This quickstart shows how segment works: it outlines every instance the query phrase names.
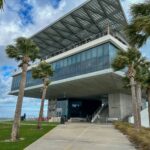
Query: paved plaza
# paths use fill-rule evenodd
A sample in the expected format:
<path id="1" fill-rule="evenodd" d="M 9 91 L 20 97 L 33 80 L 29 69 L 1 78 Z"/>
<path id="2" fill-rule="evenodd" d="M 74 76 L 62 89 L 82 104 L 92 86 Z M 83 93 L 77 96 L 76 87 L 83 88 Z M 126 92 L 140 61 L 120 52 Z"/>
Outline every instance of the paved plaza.
<path id="1" fill-rule="evenodd" d="M 32 144 L 25 149 L 26 150 L 32 150 L 36 149 L 37 150 L 135 150 L 134 146 L 130 143 L 126 136 L 121 133 L 117 130 L 111 125 L 100 125 L 96 124 L 78 123 L 69 123 L 65 125 L 60 125 L 48 133 Z"/>

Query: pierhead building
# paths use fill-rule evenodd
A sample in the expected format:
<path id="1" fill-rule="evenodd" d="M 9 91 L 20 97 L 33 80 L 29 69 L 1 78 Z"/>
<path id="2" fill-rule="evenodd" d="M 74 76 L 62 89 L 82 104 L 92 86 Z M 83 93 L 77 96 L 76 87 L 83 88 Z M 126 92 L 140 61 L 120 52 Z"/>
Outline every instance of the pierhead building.
<path id="1" fill-rule="evenodd" d="M 124 75 L 124 70 L 114 72 L 111 66 L 111 64 L 116 55 L 117 51 L 121 49 L 126 51 L 128 44 L 123 31 L 127 23 L 122 7 L 119 0 L 88 0 L 83 4 L 74 10 L 73 10 L 58 20 L 31 37 L 39 47 L 42 58 L 52 65 L 54 72 L 53 77 L 50 77 L 51 80 L 46 97 L 49 101 L 48 113 L 49 117 L 58 116 L 65 116 L 68 118 L 91 118 L 93 122 L 100 118 L 118 118 L 123 119 L 132 113 L 132 108 L 131 95 L 129 91 L 123 87 L 122 78 Z M 27 74 L 27 78 L 25 92 L 25 97 L 41 98 L 41 89 L 43 85 L 42 80 L 32 78 L 31 68 L 35 65 L 29 67 Z M 14 73 L 11 91 L 12 95 L 18 95 L 19 84 L 21 77 L 20 70 L 19 72 Z"/>

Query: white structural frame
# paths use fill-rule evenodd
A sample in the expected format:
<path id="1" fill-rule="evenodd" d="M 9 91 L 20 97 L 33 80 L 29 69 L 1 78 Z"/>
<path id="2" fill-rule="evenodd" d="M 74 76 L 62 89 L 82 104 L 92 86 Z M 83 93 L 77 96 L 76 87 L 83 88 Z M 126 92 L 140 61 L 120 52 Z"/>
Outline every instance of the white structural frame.
<path id="1" fill-rule="evenodd" d="M 126 51 L 127 50 L 127 46 L 125 45 L 121 42 L 112 36 L 111 35 L 107 35 L 105 36 L 100 38 L 85 44 L 73 49 L 63 53 L 63 54 L 58 55 L 52 58 L 47 59 L 46 62 L 51 63 L 66 57 L 68 57 L 77 53 L 84 51 L 89 48 L 94 47 L 98 45 L 100 45 L 104 43 L 109 42 L 113 43 L 118 49 L 121 49 Z M 75 80 L 89 77 L 94 76 L 100 75 L 108 73 L 113 73 L 113 69 L 109 68 L 111 69 L 107 69 L 99 71 L 94 72 L 81 75 L 60 80 L 56 81 L 52 81 L 50 85 L 54 85 Z M 40 88 L 44 85 L 43 84 L 39 84 L 41 85 L 38 85 L 30 87 L 25 88 L 25 91 L 33 89 Z M 124 73 L 120 71 L 116 72 L 115 73 L 121 76 L 124 76 Z M 11 91 L 10 94 L 13 94 L 18 92 L 20 90 L 14 90 L 16 91 Z M 35 65 L 30 66 L 28 70 L 31 70 L 33 66 L 34 67 L 38 65 L 37 64 Z M 17 75 L 22 72 L 20 71 L 13 75 Z"/>

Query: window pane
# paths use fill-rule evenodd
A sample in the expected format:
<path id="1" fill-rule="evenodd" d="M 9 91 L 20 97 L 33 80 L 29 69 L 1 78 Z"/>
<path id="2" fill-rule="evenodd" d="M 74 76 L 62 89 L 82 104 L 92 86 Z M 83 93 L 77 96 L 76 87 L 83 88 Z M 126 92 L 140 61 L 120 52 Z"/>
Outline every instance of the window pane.
<path id="1" fill-rule="evenodd" d="M 85 52 L 82 52 L 81 55 L 81 61 L 85 61 L 86 57 L 85 56 Z"/>
<path id="2" fill-rule="evenodd" d="M 71 66 L 71 58 L 69 57 L 67 61 L 69 66 L 70 64 Z"/>
<path id="3" fill-rule="evenodd" d="M 114 45 L 110 44 L 109 47 L 109 51 L 110 59 L 111 63 L 115 57 L 117 53 L 117 49 Z"/>
<path id="4" fill-rule="evenodd" d="M 54 71 L 56 67 L 56 63 L 52 63 L 52 67 Z"/>
<path id="5" fill-rule="evenodd" d="M 64 59 L 64 67 L 68 66 L 67 65 L 67 59 Z"/>
<path id="6" fill-rule="evenodd" d="M 87 59 L 90 59 L 91 57 L 91 49 L 87 51 Z"/>
<path id="7" fill-rule="evenodd" d="M 97 55 L 97 47 L 96 47 L 92 49 L 92 57 L 96 57 Z"/>
<path id="8" fill-rule="evenodd" d="M 77 62 L 79 63 L 80 62 L 80 58 L 81 54 L 77 54 Z"/>
<path id="9" fill-rule="evenodd" d="M 102 57 L 103 55 L 103 50 L 102 46 L 98 46 L 97 48 L 98 54 L 97 52 L 98 57 Z"/>
<path id="10" fill-rule="evenodd" d="M 103 46 L 104 52 L 104 56 L 109 55 L 109 44 L 104 44 Z"/>

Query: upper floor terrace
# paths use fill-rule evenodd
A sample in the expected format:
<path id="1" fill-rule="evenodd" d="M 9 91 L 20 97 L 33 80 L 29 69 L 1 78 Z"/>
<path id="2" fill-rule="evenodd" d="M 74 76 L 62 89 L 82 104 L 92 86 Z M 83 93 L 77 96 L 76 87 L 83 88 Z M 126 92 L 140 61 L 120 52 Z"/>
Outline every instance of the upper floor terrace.
<path id="1" fill-rule="evenodd" d="M 50 58 L 66 52 L 86 44 L 97 39 L 99 39 L 108 34 L 114 37 L 119 40 L 119 41 L 125 45 L 127 45 L 127 43 L 126 39 L 124 35 L 124 29 L 127 24 L 127 22 L 121 5 L 119 0 L 87 0 L 87 1 L 78 7 L 48 26 L 31 37 L 36 43 L 39 46 L 40 50 L 41 57 L 46 60 Z M 18 71 L 14 73 L 17 74 Z"/>
<path id="2" fill-rule="evenodd" d="M 39 46 L 42 59 L 46 59 L 55 56 L 61 53 L 63 53 L 69 50 L 82 45 L 90 41 L 92 41 L 101 37 L 105 36 L 108 32 L 122 42 L 122 43 L 127 44 L 126 39 L 124 36 L 124 31 L 123 33 L 124 28 L 127 24 L 127 22 L 121 5 L 119 0 L 87 0 L 87 1 L 77 8 L 73 10 L 53 23 L 48 26 L 31 37 L 37 44 Z"/>
<path id="3" fill-rule="evenodd" d="M 127 48 L 126 45 L 122 44 L 119 40 L 110 35 L 107 35 L 103 37 L 87 43 L 71 50 L 58 55 L 48 59 L 46 61 L 51 64 L 54 71 L 54 75 L 51 79 L 52 82 L 60 80 L 68 79 L 69 78 L 79 76 L 86 74 L 103 70 L 112 68 L 111 67 L 111 65 L 112 61 L 116 55 L 116 53 L 118 49 L 123 49 L 125 50 Z M 40 79 L 33 79 L 32 76 L 31 69 L 37 65 L 38 64 L 34 65 L 31 65 L 28 69 L 27 76 L 26 87 L 36 86 L 42 84 L 42 80 Z M 12 90 L 13 91 L 18 89 L 21 78 L 21 71 L 19 71 L 15 73 L 13 77 Z"/>
<path id="4" fill-rule="evenodd" d="M 41 57 L 51 64 L 54 71 L 54 76 L 51 78 L 52 82 L 77 76 L 111 68 L 111 64 L 112 60 L 115 56 L 117 49 L 123 49 L 125 50 L 127 46 L 127 42 L 123 32 L 124 28 L 127 24 L 127 22 L 119 0 L 87 0 L 86 2 L 74 10 L 73 10 L 52 24 L 48 26 L 42 30 L 31 37 L 36 43 L 39 46 L 40 50 Z M 28 69 L 26 87 L 36 86 L 41 84 L 43 82 L 40 80 L 32 80 L 31 69 L 35 66 L 40 62 L 35 63 L 37 64 L 32 64 Z M 21 70 L 19 70 L 15 72 L 14 71 L 12 87 L 12 91 L 18 90 L 19 84 L 21 77 Z"/>

